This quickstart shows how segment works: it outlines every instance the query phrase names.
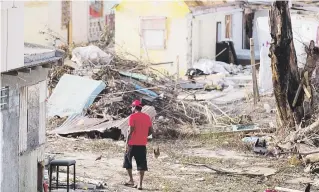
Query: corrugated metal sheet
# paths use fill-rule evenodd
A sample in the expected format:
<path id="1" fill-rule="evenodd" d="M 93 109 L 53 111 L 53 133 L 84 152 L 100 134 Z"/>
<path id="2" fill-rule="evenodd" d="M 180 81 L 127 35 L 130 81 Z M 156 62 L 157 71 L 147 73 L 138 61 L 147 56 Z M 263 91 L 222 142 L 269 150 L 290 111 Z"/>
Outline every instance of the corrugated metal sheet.
<path id="1" fill-rule="evenodd" d="M 54 130 L 49 133 L 56 134 L 54 133 L 61 134 L 65 134 L 81 132 L 90 131 L 90 128 L 99 123 L 103 122 L 103 119 L 90 118 L 82 116 L 81 114 L 77 114 L 69 117 L 61 126 Z"/>
<path id="2" fill-rule="evenodd" d="M 60 127 L 50 132 L 51 133 L 62 134 L 66 134 L 84 132 L 89 132 L 94 130 L 96 131 L 103 132 L 108 129 L 116 127 L 117 128 L 121 129 L 122 134 L 126 137 L 128 125 L 128 117 L 124 119 L 113 121 L 103 122 L 103 120 L 101 119 L 97 119 L 85 117 L 79 115 L 76 115 L 69 117 Z M 143 112 L 147 114 L 152 118 L 156 117 L 156 112 L 154 107 L 150 106 L 144 106 L 142 112 Z"/>
<path id="3" fill-rule="evenodd" d="M 57 85 L 48 101 L 47 108 L 48 106 L 48 116 L 51 117 L 58 115 L 62 117 L 69 116 L 76 114 L 80 114 L 84 111 L 82 110 L 88 108 L 92 104 L 96 97 L 106 86 L 104 82 L 100 81 L 96 81 L 88 78 L 66 74 L 62 76 L 62 77 Z"/>
<path id="4" fill-rule="evenodd" d="M 46 104 L 46 100 L 45 102 L 47 95 L 47 85 L 46 81 L 43 81 L 39 83 L 39 120 L 39 143 L 40 145 L 45 143 L 46 139 Z"/>
<path id="5" fill-rule="evenodd" d="M 28 87 L 26 86 L 21 88 L 20 89 L 20 104 L 19 123 L 19 153 L 21 153 L 27 150 L 27 128 L 28 122 L 27 124 L 27 119 L 28 93 Z"/>

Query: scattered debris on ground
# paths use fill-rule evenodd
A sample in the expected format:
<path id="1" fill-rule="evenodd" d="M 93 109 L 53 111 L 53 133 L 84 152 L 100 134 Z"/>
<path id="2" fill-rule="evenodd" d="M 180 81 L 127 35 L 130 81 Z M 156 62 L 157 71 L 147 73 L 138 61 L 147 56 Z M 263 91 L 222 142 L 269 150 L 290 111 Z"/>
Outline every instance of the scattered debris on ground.
<path id="1" fill-rule="evenodd" d="M 179 170 L 177 178 L 182 177 L 189 183 L 206 183 L 210 186 L 221 187 L 216 191 L 243 189 L 249 190 L 253 187 L 255 191 L 266 190 L 265 186 L 280 191 L 295 189 L 303 190 L 303 186 L 288 181 L 286 175 L 282 175 L 287 166 L 304 171 L 299 177 L 308 176 L 304 184 L 317 182 L 318 178 L 312 175 L 318 173 L 319 161 L 319 132 L 318 109 L 312 107 L 312 118 L 283 138 L 283 133 L 276 132 L 276 105 L 273 95 L 263 96 L 260 101 L 252 107 L 252 85 L 251 66 L 230 65 L 226 63 L 207 60 L 201 60 L 197 62 L 193 69 L 188 71 L 186 76 L 177 80 L 174 76 L 165 75 L 156 69 L 139 60 L 132 61 L 92 45 L 73 49 L 72 62 L 61 66 L 54 66 L 50 72 L 48 85 L 50 89 L 50 97 L 48 101 L 49 135 L 52 143 L 72 141 L 77 144 L 71 147 L 74 151 L 92 154 L 93 150 L 98 150 L 89 160 L 95 163 L 105 162 L 107 159 L 118 163 L 123 154 L 113 154 L 101 152 L 108 147 L 118 152 L 124 147 L 115 140 L 120 140 L 126 136 L 127 118 L 131 112 L 130 106 L 133 100 L 137 99 L 141 100 L 144 106 L 143 110 L 153 118 L 155 133 L 154 145 L 162 144 L 161 149 L 164 153 L 152 160 L 156 161 L 156 171 L 162 172 L 160 165 L 169 170 L 172 166 Z M 225 188 L 218 184 L 209 182 L 210 178 L 216 180 L 218 176 L 228 180 L 230 175 L 230 180 L 239 177 L 242 182 L 249 181 L 246 177 L 254 179 L 258 186 L 240 186 Z M 206 146 L 210 141 L 196 141 L 196 136 L 209 135 L 209 140 L 214 140 L 212 133 L 217 135 L 229 133 L 238 135 L 237 142 L 231 142 L 225 139 L 218 144 L 214 143 L 214 147 Z M 179 146 L 179 152 L 174 151 L 162 142 L 172 138 L 188 139 L 195 142 L 200 147 L 189 147 L 194 145 L 187 142 L 184 147 Z M 104 173 L 96 177 L 91 172 L 89 176 L 95 179 L 93 187 L 102 186 L 106 182 L 104 176 L 112 176 Z M 228 150 L 224 151 L 218 149 L 230 145 L 245 150 L 245 154 L 239 154 Z M 174 187 L 175 181 L 169 185 L 175 191 L 186 189 L 181 186 Z M 105 144 L 101 138 L 113 138 L 112 144 Z M 74 158 L 79 158 L 81 164 L 84 154 L 79 154 Z M 81 169 L 82 179 L 87 178 L 86 172 Z M 199 176 L 191 181 L 187 174 Z M 316 91 L 310 92 L 315 101 L 317 96 Z M 163 178 L 160 182 L 168 182 L 171 178 Z M 118 165 L 116 163 L 105 168 L 105 170 Z M 95 171 L 100 170 L 87 162 Z M 51 153 L 59 150 L 51 148 Z M 293 170 L 289 170 L 288 174 L 294 174 Z M 260 158 L 263 163 L 257 163 Z M 118 180 L 124 175 L 118 175 Z M 73 156 L 70 152 L 66 156 Z M 253 162 L 258 165 L 251 166 Z M 253 154 L 253 160 L 249 158 Z M 154 179 L 157 175 L 151 175 Z M 172 144 L 171 148 L 177 147 Z M 225 184 L 221 179 L 219 182 Z M 274 162 L 269 164 L 269 160 Z"/>

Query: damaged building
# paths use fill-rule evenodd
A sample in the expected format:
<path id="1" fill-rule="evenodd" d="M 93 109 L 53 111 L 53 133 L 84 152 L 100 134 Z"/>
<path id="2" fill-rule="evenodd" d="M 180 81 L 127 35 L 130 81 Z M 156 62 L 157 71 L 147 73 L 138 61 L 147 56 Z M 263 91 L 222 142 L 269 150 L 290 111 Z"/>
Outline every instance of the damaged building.
<path id="1" fill-rule="evenodd" d="M 14 7 L 11 2 L 5 2 L 1 7 L 2 17 L 6 17 L 1 21 L 7 21 L 7 23 L 1 23 L 2 30 L 1 43 L 1 86 L 1 108 L 0 155 L 1 158 L 0 163 L 0 191 L 18 191 L 22 192 L 31 191 L 37 191 L 42 189 L 44 152 L 44 144 L 46 141 L 46 136 L 45 132 L 46 126 L 46 103 L 47 85 L 46 81 L 49 69 L 53 63 L 61 62 L 64 53 L 53 49 L 32 44 L 24 43 L 23 32 L 23 16 L 24 2 L 15 2 Z"/>
<path id="2" fill-rule="evenodd" d="M 268 14 L 271 2 L 267 1 L 176 1 L 154 2 L 145 1 L 137 3 L 128 1 L 123 1 L 115 7 L 116 21 L 115 40 L 117 53 L 130 53 L 125 55 L 131 58 L 135 57 L 149 61 L 153 66 L 174 75 L 178 70 L 181 75 L 184 75 L 189 68 L 196 66 L 201 59 L 215 60 L 229 63 L 245 65 L 250 64 L 250 38 L 253 38 L 254 44 L 256 64 L 262 57 L 260 52 L 262 48 L 269 49 L 271 41 L 268 23 Z M 296 50 L 298 57 L 298 61 L 303 61 L 305 56 L 304 51 L 304 42 L 309 43 L 313 38 L 318 44 L 318 22 L 315 16 L 317 11 L 316 2 L 309 1 L 308 3 L 298 2 L 291 3 L 292 25 L 293 23 Z M 268 55 L 262 53 L 264 58 Z M 131 35 L 126 35 L 129 30 Z"/>

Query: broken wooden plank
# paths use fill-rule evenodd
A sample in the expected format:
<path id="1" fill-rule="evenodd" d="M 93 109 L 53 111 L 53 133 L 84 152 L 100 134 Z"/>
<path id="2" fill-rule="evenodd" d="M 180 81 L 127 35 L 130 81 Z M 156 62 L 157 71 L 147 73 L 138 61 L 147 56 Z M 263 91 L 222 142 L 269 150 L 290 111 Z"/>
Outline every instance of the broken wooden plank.
<path id="1" fill-rule="evenodd" d="M 302 192 L 304 191 L 297 190 L 286 188 L 279 187 L 275 187 L 275 190 L 278 190 L 280 192 Z"/>
<path id="2" fill-rule="evenodd" d="M 303 85 L 303 89 L 305 93 L 305 94 L 308 98 L 309 100 L 311 98 L 311 94 L 308 89 L 305 85 Z"/>
<path id="3" fill-rule="evenodd" d="M 304 77 L 303 77 L 299 85 L 295 96 L 293 102 L 292 106 L 295 107 L 296 104 L 300 94 L 301 90 L 303 87 L 304 81 L 305 81 Z"/>

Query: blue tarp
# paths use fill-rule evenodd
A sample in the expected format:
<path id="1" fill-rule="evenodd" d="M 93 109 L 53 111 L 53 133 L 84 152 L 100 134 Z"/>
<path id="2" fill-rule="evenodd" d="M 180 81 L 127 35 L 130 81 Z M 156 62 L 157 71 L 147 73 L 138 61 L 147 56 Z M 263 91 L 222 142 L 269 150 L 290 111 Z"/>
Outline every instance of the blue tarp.
<path id="1" fill-rule="evenodd" d="M 57 85 L 48 101 L 48 116 L 52 117 L 56 115 L 63 117 L 72 115 L 76 114 L 80 114 L 92 104 L 99 93 L 104 90 L 106 86 L 104 82 L 98 81 L 83 77 L 66 74 L 62 76 L 62 77 Z"/>
<path id="2" fill-rule="evenodd" d="M 138 92 L 145 95 L 155 98 L 159 97 L 158 96 L 156 93 L 150 90 L 146 89 L 145 88 L 140 86 L 136 84 L 134 84 L 135 88 L 137 91 Z"/>

